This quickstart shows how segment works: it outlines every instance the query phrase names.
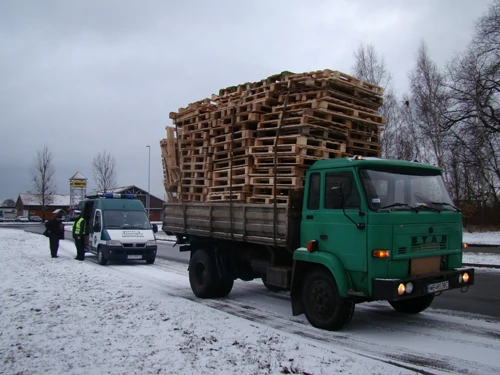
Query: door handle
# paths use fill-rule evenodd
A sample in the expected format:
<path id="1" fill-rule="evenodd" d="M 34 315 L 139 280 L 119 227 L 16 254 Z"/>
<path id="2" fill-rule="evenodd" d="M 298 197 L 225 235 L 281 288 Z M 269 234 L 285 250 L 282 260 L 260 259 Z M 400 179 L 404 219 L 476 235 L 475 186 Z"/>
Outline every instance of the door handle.
<path id="1" fill-rule="evenodd" d="M 306 219 L 312 220 L 314 218 L 313 215 L 306 215 Z"/>
<path id="2" fill-rule="evenodd" d="M 328 235 L 322 234 L 320 236 L 321 241 L 322 240 L 327 240 L 328 239 Z"/>

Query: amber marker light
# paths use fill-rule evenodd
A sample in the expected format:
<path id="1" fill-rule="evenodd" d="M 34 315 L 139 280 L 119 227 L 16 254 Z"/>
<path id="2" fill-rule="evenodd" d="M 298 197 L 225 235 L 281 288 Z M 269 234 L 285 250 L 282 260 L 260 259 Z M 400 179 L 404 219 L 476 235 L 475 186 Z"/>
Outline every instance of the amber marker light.
<path id="1" fill-rule="evenodd" d="M 318 244 L 317 240 L 314 240 L 307 242 L 307 249 L 310 253 L 311 252 L 318 250 Z"/>
<path id="2" fill-rule="evenodd" d="M 469 247 L 468 243 L 463 243 L 462 246 L 463 249 L 465 249 Z"/>
<path id="3" fill-rule="evenodd" d="M 390 256 L 390 251 L 388 250 L 373 250 L 372 252 L 372 256 L 375 258 L 389 258 Z"/>

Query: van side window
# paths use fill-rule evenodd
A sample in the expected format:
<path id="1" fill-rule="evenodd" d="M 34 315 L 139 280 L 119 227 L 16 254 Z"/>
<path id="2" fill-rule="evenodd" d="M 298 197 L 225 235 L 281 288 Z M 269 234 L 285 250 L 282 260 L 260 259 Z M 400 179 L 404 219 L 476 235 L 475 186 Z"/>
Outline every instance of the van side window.
<path id="1" fill-rule="evenodd" d="M 334 172 L 326 173 L 325 178 L 325 199 L 324 208 L 329 209 L 334 209 L 334 204 L 332 196 L 332 189 L 341 188 L 344 196 L 344 208 L 360 208 L 360 194 L 354 179 L 352 171 L 343 171 L 341 172 Z"/>
<path id="2" fill-rule="evenodd" d="M 101 221 L 100 218 L 101 214 L 100 211 L 96 211 L 94 220 L 93 227 L 94 228 L 95 228 L 97 224 L 98 225 L 100 226 Z"/>
<path id="3" fill-rule="evenodd" d="M 310 175 L 309 182 L 308 198 L 307 205 L 307 209 L 310 210 L 317 210 L 319 209 L 320 201 L 320 174 L 318 173 L 314 173 Z"/>

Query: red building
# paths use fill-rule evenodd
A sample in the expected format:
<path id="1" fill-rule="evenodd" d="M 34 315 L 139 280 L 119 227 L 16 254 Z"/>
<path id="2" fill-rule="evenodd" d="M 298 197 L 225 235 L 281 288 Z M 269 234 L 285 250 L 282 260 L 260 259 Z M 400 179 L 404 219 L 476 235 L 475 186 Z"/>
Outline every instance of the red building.
<path id="1" fill-rule="evenodd" d="M 52 216 L 52 212 L 57 209 L 61 209 L 67 212 L 69 211 L 70 201 L 70 195 L 55 194 L 47 196 L 45 204 L 45 218 L 43 217 L 42 194 L 21 193 L 17 199 L 16 204 L 17 216 L 39 216 L 45 219 L 50 219 Z"/>

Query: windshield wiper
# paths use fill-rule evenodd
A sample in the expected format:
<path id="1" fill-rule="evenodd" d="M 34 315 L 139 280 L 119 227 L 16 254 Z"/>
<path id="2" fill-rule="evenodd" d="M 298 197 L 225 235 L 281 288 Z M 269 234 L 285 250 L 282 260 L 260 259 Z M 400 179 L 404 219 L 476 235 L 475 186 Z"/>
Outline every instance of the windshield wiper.
<path id="1" fill-rule="evenodd" d="M 461 212 L 461 210 L 453 205 L 449 203 L 445 202 L 431 202 L 432 204 L 441 205 L 446 206 L 444 205 L 451 207 L 457 211 L 457 212 Z"/>
<path id="2" fill-rule="evenodd" d="M 394 207 L 407 207 L 411 209 L 413 211 L 418 213 L 419 212 L 416 208 L 404 203 L 395 203 L 379 208 L 378 211 L 385 209 L 391 208 Z"/>
<path id="3" fill-rule="evenodd" d="M 418 210 L 422 209 L 424 208 L 432 210 L 440 213 L 442 210 L 439 209 L 431 206 L 425 203 L 419 203 L 414 207 Z"/>

